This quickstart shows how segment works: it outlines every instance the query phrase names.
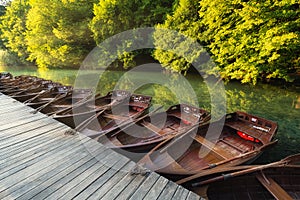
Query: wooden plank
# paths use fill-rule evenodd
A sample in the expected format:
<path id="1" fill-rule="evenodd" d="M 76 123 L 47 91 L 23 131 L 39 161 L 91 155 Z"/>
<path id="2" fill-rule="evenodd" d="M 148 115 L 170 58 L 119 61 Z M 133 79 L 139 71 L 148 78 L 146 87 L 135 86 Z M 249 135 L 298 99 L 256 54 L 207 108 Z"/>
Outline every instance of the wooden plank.
<path id="1" fill-rule="evenodd" d="M 24 112 L 30 112 L 30 110 L 28 110 L 28 107 L 15 107 L 13 108 L 7 109 L 0 111 L 1 115 L 4 116 L 7 114 L 15 111 L 17 110 L 20 111 L 16 113 L 18 113 L 17 116 L 20 115 L 21 115 L 23 114 L 24 116 Z M 6 120 L 8 120 L 7 118 Z"/>
<path id="2" fill-rule="evenodd" d="M 176 191 L 172 198 L 172 200 L 179 200 L 186 199 L 186 198 L 188 195 L 189 191 L 182 187 L 183 186 L 178 186 Z"/>
<path id="3" fill-rule="evenodd" d="M 147 199 L 157 199 L 162 192 L 164 188 L 167 184 L 169 182 L 168 179 L 164 178 L 165 177 L 160 176 L 158 180 L 156 182 L 152 187 L 144 198 Z"/>
<path id="4" fill-rule="evenodd" d="M 99 186 L 97 187 L 101 186 L 101 184 L 100 178 L 104 184 L 103 184 L 101 188 L 94 192 L 90 193 L 94 198 L 98 199 L 102 196 L 108 191 L 109 191 L 113 184 L 114 184 L 122 178 L 120 177 L 124 177 L 126 173 L 119 171 L 130 164 L 132 167 L 132 164 L 127 157 L 123 157 L 123 159 L 119 160 L 114 164 L 113 168 L 108 168 L 105 166 L 104 170 L 99 170 L 99 172 L 95 174 L 91 174 L 91 175 L 87 177 L 75 187 L 74 187 L 66 193 L 60 198 L 67 199 L 72 199 L 84 190 L 84 191 L 88 191 L 88 187 L 92 184 Z M 109 169 L 105 172 L 105 168 Z"/>
<path id="5" fill-rule="evenodd" d="M 8 167 L 10 167 L 8 169 L 12 168 L 13 166 L 17 166 L 25 162 L 30 161 L 44 154 L 48 151 L 53 150 L 63 144 L 67 143 L 69 141 L 63 140 L 53 140 L 51 142 L 39 145 L 38 147 L 29 149 L 14 155 L 9 156 L 2 159 L 0 165 L 1 169 L 0 172 L 2 172 L 3 173 L 5 168 Z"/>
<path id="6" fill-rule="evenodd" d="M 205 199 L 200 197 L 196 194 L 190 191 L 188 194 L 187 198 L 185 199 L 190 200 L 205 200 Z"/>
<path id="7" fill-rule="evenodd" d="M 135 163 L 131 162 L 129 162 L 129 159 L 126 159 L 126 162 L 119 162 L 112 168 L 102 177 L 100 178 L 103 180 L 99 181 L 98 180 L 92 185 L 96 185 L 96 187 L 94 188 L 100 187 L 95 191 L 89 193 L 91 194 L 88 199 L 101 199 L 107 192 L 111 190 L 111 188 L 121 180 L 127 175 L 128 175 L 128 170 L 134 166 L 135 166 Z M 125 163 L 126 165 L 123 164 Z"/>
<path id="8" fill-rule="evenodd" d="M 68 142 L 64 142 L 57 147 L 55 147 L 49 151 L 43 152 L 38 157 L 34 157 L 34 159 L 15 165 L 6 167 L 6 168 L 0 170 L 0 179 L 2 183 L 8 187 L 12 185 L 24 178 L 25 178 L 24 175 L 28 176 L 33 173 L 42 169 L 50 163 L 48 162 L 52 162 L 60 156 L 61 156 L 67 151 L 71 151 L 73 147 L 74 148 L 75 148 L 81 144 L 80 141 L 72 141 L 71 144 L 68 140 Z M 7 180 L 7 183 L 4 181 Z M 75 142 L 75 145 L 71 145 L 74 144 Z"/>
<path id="9" fill-rule="evenodd" d="M 14 111 L 14 112 L 7 113 L 5 116 L 1 116 L 0 114 L 0 116 L 2 120 L 0 122 L 0 126 L 4 125 L 8 123 L 11 123 L 15 121 L 25 119 L 29 117 L 28 115 L 26 114 L 21 115 L 17 115 L 15 114 L 19 112 L 18 111 Z M 31 115 L 30 117 L 33 116 L 35 115 Z"/>
<path id="10" fill-rule="evenodd" d="M 2 159 L 21 153 L 25 151 L 32 150 L 44 144 L 45 142 L 45 144 L 58 140 L 63 139 L 65 130 L 68 130 L 68 128 L 63 126 L 51 131 L 41 132 L 41 134 L 37 135 L 26 140 L 21 141 L 18 143 L 4 148 L 0 148 L 0 163 Z"/>
<path id="11" fill-rule="evenodd" d="M 15 137 L 4 138 L 6 139 L 1 138 L 0 142 L 1 148 L 5 148 L 18 143 L 19 142 L 30 139 L 30 138 L 37 137 L 35 136 L 45 133 L 42 131 L 47 129 L 49 131 L 56 129 L 63 126 L 59 125 L 61 124 L 52 123 L 54 124 L 49 124 L 46 126 L 41 125 L 41 126 L 36 128 L 36 127 L 31 130 L 30 130 L 26 132 L 26 131 L 17 135 L 15 135 Z"/>
<path id="12" fill-rule="evenodd" d="M 8 138 L 15 135 L 19 135 L 23 133 L 37 129 L 43 126 L 45 126 L 53 124 L 61 125 L 65 126 L 65 125 L 61 123 L 57 123 L 57 122 L 48 118 L 41 118 L 39 119 L 35 119 L 34 121 L 30 121 L 21 125 L 6 129 L 1 131 L 1 140 L 5 139 L 6 137 Z"/>
<path id="13" fill-rule="evenodd" d="M 127 200 L 135 191 L 139 186 L 143 184 L 143 183 L 147 178 L 146 176 L 138 175 L 129 183 L 125 183 L 125 188 L 121 191 L 119 193 L 115 199 L 122 200 Z"/>
<path id="14" fill-rule="evenodd" d="M 81 166 L 70 173 L 64 176 L 59 180 L 50 186 L 51 185 L 44 185 L 44 190 L 39 193 L 30 199 L 35 200 L 37 200 L 44 199 L 48 197 L 53 193 L 60 189 L 62 187 L 70 182 L 84 172 L 95 165 L 98 166 L 104 163 L 109 159 L 111 159 L 110 154 L 112 154 L 112 150 L 108 150 L 104 152 L 107 154 L 102 154 L 103 160 L 102 158 L 103 163 L 98 161 L 98 159 L 93 159 L 87 163 Z"/>
<path id="15" fill-rule="evenodd" d="M 143 183 L 140 187 L 138 187 L 129 199 L 131 200 L 142 199 L 143 199 L 155 183 L 159 178 L 159 175 L 156 173 L 151 173 Z"/>
<path id="16" fill-rule="evenodd" d="M 61 198 L 64 193 L 67 193 L 67 197 L 62 197 L 69 200 L 68 196 L 72 197 L 76 195 L 76 190 L 77 188 L 80 192 L 82 190 L 92 182 L 98 177 L 101 177 L 103 174 L 106 175 L 110 168 L 109 168 L 104 164 L 100 162 L 96 163 L 96 164 L 77 176 L 72 180 L 64 185 L 56 191 L 47 197 L 46 199 L 56 199 Z"/>
<path id="17" fill-rule="evenodd" d="M 10 176 L 16 176 L 21 175 L 20 171 L 24 170 L 23 169 L 27 170 L 32 169 L 33 171 L 40 170 L 41 167 L 43 167 L 48 166 L 46 165 L 50 163 L 44 163 L 49 161 L 49 162 L 54 158 L 55 160 L 55 156 L 59 156 L 64 153 L 60 151 L 64 149 L 67 150 L 71 150 L 72 147 L 69 147 L 68 143 L 65 142 L 57 144 L 59 146 L 53 146 L 53 148 L 48 151 L 40 152 L 36 153 L 39 155 L 34 155 L 26 160 L 24 158 L 24 162 L 21 161 L 13 165 L 6 166 L 6 167 L 1 169 L 0 180 L 4 179 Z M 39 166 L 41 166 L 40 167 L 36 168 L 34 167 Z M 17 175 L 14 174 L 18 173 L 17 174 Z M 45 166 L 42 165 L 44 164 Z M 16 179 L 18 178 L 17 176 Z"/>
<path id="18" fill-rule="evenodd" d="M 131 175 L 130 173 L 126 173 L 126 175 L 120 180 L 115 183 L 108 184 L 111 185 L 110 189 L 106 191 L 108 192 L 102 197 L 101 198 L 101 199 L 110 200 L 116 199 L 119 194 L 135 179 L 139 179 L 138 178 L 142 180 L 141 177 L 142 176 Z M 89 195 L 83 196 L 81 192 L 74 200 L 76 199 L 78 200 L 82 199 L 86 199 L 88 196 Z M 96 190 L 93 190 L 89 192 L 89 194 L 94 194 L 92 193 Z M 133 166 L 131 167 L 135 166 L 135 163 L 131 162 Z M 116 176 L 122 177 L 118 174 Z M 86 193 L 88 194 L 88 192 L 84 192 Z M 126 169 L 125 173 L 127 171 Z M 116 180 L 118 180 L 117 178 Z"/>
<path id="19" fill-rule="evenodd" d="M 34 130 L 36 126 L 45 126 L 48 124 L 54 124 L 52 123 L 60 124 L 48 118 L 41 117 L 43 118 L 38 117 L 31 120 L 28 120 L 24 121 L 23 124 L 20 124 L 16 123 L 16 126 L 9 127 L 3 126 L 3 130 L 1 130 L 1 136 L 3 139 L 5 135 L 9 135 L 8 136 L 13 134 L 17 135 L 21 133 L 28 132 L 26 131 Z"/>
<path id="20" fill-rule="evenodd" d="M 68 153 L 73 154 L 77 156 L 70 156 L 64 155 L 64 157 L 60 157 L 57 161 L 48 166 L 39 172 L 27 178 L 15 185 L 10 188 L 9 187 L 10 195 L 14 196 L 14 198 L 17 198 L 25 194 L 40 184 L 47 181 L 51 178 L 60 173 L 64 170 L 73 165 L 76 165 L 77 162 L 83 162 L 83 160 L 85 160 L 84 162 L 88 162 L 87 158 L 92 159 L 92 157 L 88 151 L 82 146 L 73 152 Z M 94 146 L 92 152 L 99 151 L 99 150 L 103 151 L 105 147 L 97 145 L 96 144 L 97 147 Z M 87 141 L 87 144 L 89 144 L 89 141 Z M 7 198 L 9 197 L 8 195 Z"/>
<path id="21" fill-rule="evenodd" d="M 26 115 L 28 116 L 24 119 L 21 119 L 17 121 L 8 121 L 4 126 L 3 124 L 0 128 L 1 134 L 2 132 L 1 136 L 2 135 L 5 133 L 2 131 L 6 130 L 13 129 L 19 128 L 17 129 L 22 128 L 19 126 L 25 125 L 29 123 L 33 123 L 38 121 L 42 119 L 47 119 L 49 121 L 47 117 L 46 116 L 36 115 L 28 115 L 30 116 Z"/>
<path id="22" fill-rule="evenodd" d="M 41 180 L 37 186 L 37 184 L 33 184 L 32 188 L 28 188 L 25 192 L 20 193 L 20 199 L 30 199 L 42 192 L 46 190 L 45 189 L 50 187 L 59 181 L 64 177 L 71 173 L 77 169 L 85 165 L 88 165 L 89 162 L 95 162 L 95 158 L 90 155 L 92 154 L 85 155 L 82 159 L 78 160 L 74 157 L 65 167 L 57 170 L 55 169 L 44 175 L 42 179 L 38 179 Z M 108 150 L 104 148 L 104 151 L 103 149 L 103 145 L 102 147 L 95 151 L 95 153 L 102 153 L 103 155 L 107 155 Z"/>
<path id="23" fill-rule="evenodd" d="M 6 151 L 6 149 L 2 151 L 1 152 L 2 155 L 0 155 L 0 167 L 9 166 L 17 161 L 23 161 L 24 163 L 24 159 L 29 159 L 27 158 L 31 156 L 37 154 L 37 152 L 39 153 L 43 151 L 47 151 L 47 148 L 51 149 L 53 146 L 59 144 L 59 142 L 64 141 L 64 139 L 60 138 L 51 138 L 53 139 L 43 141 L 32 145 L 27 148 L 19 148 L 17 152 L 17 150 Z M 58 130 L 56 129 L 48 132 L 51 133 L 57 133 L 55 132 L 66 130 L 65 128 L 62 128 Z M 10 146 L 13 147 L 15 146 Z"/>
<path id="24" fill-rule="evenodd" d="M 160 200 L 165 200 L 172 199 L 172 198 L 175 193 L 177 188 L 177 184 L 171 181 L 169 181 L 165 187 L 162 192 L 157 199 Z"/>

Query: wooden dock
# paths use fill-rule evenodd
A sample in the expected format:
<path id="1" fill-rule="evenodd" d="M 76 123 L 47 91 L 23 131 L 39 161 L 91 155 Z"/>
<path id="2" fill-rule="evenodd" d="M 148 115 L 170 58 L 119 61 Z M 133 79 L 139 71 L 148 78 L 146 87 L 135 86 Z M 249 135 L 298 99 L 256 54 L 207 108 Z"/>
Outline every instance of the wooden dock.
<path id="1" fill-rule="evenodd" d="M 41 113 L 32 114 L 33 109 L 11 98 L 0 93 L 0 200 L 15 199 L 76 199 L 80 200 L 85 199 L 130 199 L 134 200 L 143 199 L 160 199 L 164 200 L 169 199 L 176 199 L 180 200 L 189 199 L 201 199 L 199 196 L 168 180 L 156 173 L 152 172 L 147 175 L 132 175 L 129 171 L 137 165 L 125 157 L 105 147 L 96 141 L 80 134 L 70 135 L 63 134 L 70 128 Z"/>

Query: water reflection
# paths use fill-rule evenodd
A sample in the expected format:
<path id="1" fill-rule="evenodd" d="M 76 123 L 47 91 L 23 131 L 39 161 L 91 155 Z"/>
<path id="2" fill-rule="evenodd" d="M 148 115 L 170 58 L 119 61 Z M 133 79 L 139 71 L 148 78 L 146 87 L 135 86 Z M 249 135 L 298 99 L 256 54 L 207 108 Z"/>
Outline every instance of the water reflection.
<path id="1" fill-rule="evenodd" d="M 284 89 L 277 87 L 264 84 L 259 84 L 255 86 L 245 85 L 235 82 L 231 82 L 226 85 L 227 113 L 239 110 L 247 112 L 278 122 L 279 126 L 279 130 L 276 137 L 280 142 L 273 148 L 263 154 L 257 162 L 263 163 L 277 160 L 291 154 L 300 153 L 300 92 L 297 88 L 291 89 Z M 135 92 L 153 96 L 153 104 L 164 105 L 165 108 L 180 103 L 178 99 L 182 99 L 193 104 L 198 101 L 199 106 L 211 111 L 210 98 L 210 94 L 206 85 L 200 77 L 195 75 L 189 75 L 186 77 L 196 94 L 197 100 L 184 95 L 178 98 L 174 92 L 174 88 L 178 87 L 178 77 L 168 74 L 164 74 L 170 78 L 170 84 L 166 85 L 156 84 L 146 84 L 136 89 Z M 146 78 L 154 81 L 162 77 L 156 72 L 136 72 L 123 76 L 125 72 L 115 71 L 105 71 L 96 87 L 98 92 L 105 94 L 114 88 L 122 76 L 124 80 L 120 86 L 124 89 L 132 88 L 134 84 L 131 75 L 142 79 Z M 72 85 L 76 78 L 77 71 L 65 69 L 45 70 L 37 70 L 34 68 L 6 68 L 0 67 L 0 71 L 10 71 L 13 75 L 30 74 L 60 82 L 68 85 Z M 89 85 L 89 75 L 95 73 L 92 71 L 86 71 L 86 79 L 82 85 Z M 180 89 L 184 90 L 187 85 L 180 85 Z"/>

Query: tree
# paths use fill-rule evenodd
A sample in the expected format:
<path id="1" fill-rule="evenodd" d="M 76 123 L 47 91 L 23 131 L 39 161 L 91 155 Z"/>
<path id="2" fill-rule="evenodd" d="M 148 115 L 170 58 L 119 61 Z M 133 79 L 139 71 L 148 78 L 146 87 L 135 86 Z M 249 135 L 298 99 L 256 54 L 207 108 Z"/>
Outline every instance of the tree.
<path id="1" fill-rule="evenodd" d="M 21 60 L 21 61 L 26 62 L 25 61 L 28 56 L 27 48 L 25 40 L 26 26 L 26 16 L 30 8 L 28 0 L 20 0 L 16 1 L 12 1 L 6 8 L 5 14 L 1 17 L 1 26 L 0 24 L 2 35 L 1 33 L 1 38 L 6 48 L 11 52 L 18 55 Z"/>
<path id="2" fill-rule="evenodd" d="M 163 28 L 173 29 L 200 42 L 211 54 L 217 64 L 209 73 L 213 72 L 217 70 L 221 72 L 222 77 L 228 80 L 233 79 L 239 80 L 243 83 L 256 83 L 258 79 L 283 78 L 288 79 L 287 73 L 294 72 L 299 68 L 300 39 L 299 3 L 293 0 L 252 1 L 233 0 L 231 1 L 215 0 L 217 1 L 205 0 L 198 1 L 192 0 L 180 0 L 172 16 L 168 16 L 165 22 L 156 27 Z M 166 67 L 178 72 L 187 71 L 190 67 L 191 60 L 187 60 L 181 56 L 177 55 L 170 51 L 166 51 L 159 49 L 154 52 L 154 57 Z M 169 35 L 164 35 L 157 32 L 155 36 L 156 43 L 158 47 L 165 44 L 170 40 L 174 48 L 181 48 L 184 55 L 192 51 L 190 47 L 185 44 L 179 46 L 176 40 Z"/>
<path id="3" fill-rule="evenodd" d="M 101 0 L 94 7 L 94 17 L 90 24 L 91 29 L 94 34 L 94 38 L 97 44 L 99 44 L 106 39 L 112 36 L 127 30 L 143 27 L 151 27 L 158 23 L 163 22 L 166 14 L 172 12 L 172 7 L 173 1 L 167 0 Z M 119 57 L 122 61 L 125 68 L 135 65 L 133 59 L 137 54 L 149 53 L 149 51 L 127 52 L 121 51 L 119 53 Z M 129 42 L 125 42 L 119 45 L 134 45 Z"/>
<path id="4" fill-rule="evenodd" d="M 199 19 L 198 11 L 199 11 L 199 0 L 179 0 L 179 2 L 175 9 L 174 13 L 171 15 L 167 15 L 166 19 L 163 24 L 158 24 L 156 27 L 160 29 L 171 29 L 177 31 L 186 36 L 193 39 L 197 40 L 200 29 L 201 28 L 198 23 Z M 155 43 L 157 47 L 152 56 L 159 61 L 165 68 L 170 69 L 177 72 L 187 71 L 191 64 L 192 60 L 187 60 L 183 57 L 171 51 L 163 50 L 159 47 L 169 45 L 171 50 L 174 48 L 181 48 L 182 54 L 189 53 L 187 52 L 193 51 L 188 44 L 185 44 L 177 39 L 173 34 L 165 34 L 164 30 L 161 33 L 158 29 L 154 35 Z M 180 47 L 184 45 L 184 48 Z"/>
<path id="5" fill-rule="evenodd" d="M 237 0 L 229 1 L 215 0 L 217 1 L 202 0 L 200 3 L 200 22 L 205 29 L 199 37 L 201 41 L 207 43 L 209 48 L 215 59 L 224 78 L 241 80 L 242 83 L 251 82 L 255 84 L 259 78 L 283 78 L 287 79 L 287 73 L 292 72 L 299 66 L 300 40 L 299 2 L 292 0 L 254 1 L 245 1 Z"/>
<path id="6" fill-rule="evenodd" d="M 36 62 L 40 67 L 78 67 L 86 56 L 95 45 L 91 32 L 88 27 L 89 22 L 93 16 L 92 7 L 96 0 L 90 0 L 86 1 L 80 0 L 55 0 L 51 1 L 41 0 L 30 0 L 30 6 L 32 7 L 28 13 L 26 39 L 30 55 L 29 59 Z"/>

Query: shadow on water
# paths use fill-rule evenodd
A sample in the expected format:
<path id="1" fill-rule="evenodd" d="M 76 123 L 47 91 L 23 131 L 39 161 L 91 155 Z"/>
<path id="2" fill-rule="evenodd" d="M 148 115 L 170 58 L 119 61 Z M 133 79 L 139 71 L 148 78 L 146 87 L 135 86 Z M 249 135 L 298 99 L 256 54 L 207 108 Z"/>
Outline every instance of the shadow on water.
<path id="1" fill-rule="evenodd" d="M 259 163 L 264 163 L 278 160 L 288 155 L 300 152 L 300 93 L 299 88 L 292 88 L 286 89 L 261 83 L 255 86 L 247 85 L 243 85 L 237 82 L 231 82 L 225 85 L 227 102 L 227 113 L 239 110 L 243 111 L 272 120 L 278 122 L 279 128 L 276 138 L 280 141 L 275 147 L 265 152 L 256 162 Z M 201 77 L 194 75 L 189 75 L 186 77 L 196 94 L 197 99 L 189 99 L 187 96 L 179 97 L 172 90 L 178 86 L 176 76 L 170 76 L 171 82 L 168 86 L 157 84 L 145 84 L 136 89 L 135 92 L 153 96 L 153 104 L 158 105 L 162 105 L 166 108 L 170 106 L 178 103 L 178 98 L 182 99 L 187 102 L 193 104 L 198 101 L 198 105 L 210 111 L 210 95 L 206 86 Z M 51 69 L 51 70 L 31 68 L 6 68 L 0 67 L 0 71 L 10 71 L 14 76 L 24 74 L 29 75 L 33 75 L 62 83 L 68 85 L 72 85 L 76 79 L 77 71 L 70 69 Z M 119 85 L 124 89 L 131 88 L 133 83 L 130 76 L 123 71 L 105 71 L 102 75 L 97 87 L 97 91 L 103 95 L 113 89 L 122 76 L 124 81 Z M 146 78 L 155 81 L 159 77 L 157 72 L 135 72 L 134 78 Z M 88 84 L 88 75 L 95 72 L 86 71 L 86 82 L 81 84 Z M 181 85 L 182 89 L 186 86 Z"/>

